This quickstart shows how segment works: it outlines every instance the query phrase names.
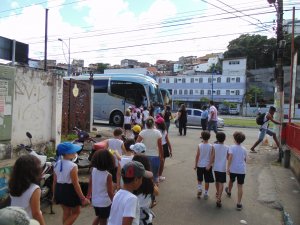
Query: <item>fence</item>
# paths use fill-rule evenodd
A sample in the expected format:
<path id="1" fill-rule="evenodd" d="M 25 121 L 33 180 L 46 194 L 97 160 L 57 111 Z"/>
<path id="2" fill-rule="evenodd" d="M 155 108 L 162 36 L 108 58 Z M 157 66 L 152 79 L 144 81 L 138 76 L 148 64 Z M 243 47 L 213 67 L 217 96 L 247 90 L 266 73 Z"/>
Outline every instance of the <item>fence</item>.
<path id="1" fill-rule="evenodd" d="M 292 123 L 290 124 L 286 124 L 285 128 L 283 130 L 283 135 L 286 143 L 293 151 L 299 155 L 300 155 L 300 125 L 299 125 Z"/>

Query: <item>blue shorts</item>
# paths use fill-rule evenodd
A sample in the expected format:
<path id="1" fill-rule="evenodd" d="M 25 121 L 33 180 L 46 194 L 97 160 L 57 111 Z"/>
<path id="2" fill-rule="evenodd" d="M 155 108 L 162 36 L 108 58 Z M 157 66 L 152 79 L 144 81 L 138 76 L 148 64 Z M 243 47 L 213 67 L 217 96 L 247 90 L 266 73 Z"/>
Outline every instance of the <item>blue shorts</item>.
<path id="1" fill-rule="evenodd" d="M 270 135 L 268 136 L 273 136 L 275 133 L 269 129 L 260 128 L 262 129 L 260 129 L 259 140 L 262 141 L 263 140 L 266 134 Z"/>
<path id="2" fill-rule="evenodd" d="M 153 174 L 154 182 L 158 182 L 159 174 L 160 160 L 159 156 L 147 156 L 147 157 L 149 160 L 151 166 L 151 170 Z"/>

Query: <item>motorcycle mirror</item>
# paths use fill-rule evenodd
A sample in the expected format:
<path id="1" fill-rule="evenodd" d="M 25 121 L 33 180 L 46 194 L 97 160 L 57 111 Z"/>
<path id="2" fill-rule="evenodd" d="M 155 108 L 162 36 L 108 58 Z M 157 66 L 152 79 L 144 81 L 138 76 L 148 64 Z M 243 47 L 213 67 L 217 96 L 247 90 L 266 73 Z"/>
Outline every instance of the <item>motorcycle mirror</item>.
<path id="1" fill-rule="evenodd" d="M 31 139 L 32 137 L 31 133 L 30 132 L 26 132 L 26 136 Z"/>

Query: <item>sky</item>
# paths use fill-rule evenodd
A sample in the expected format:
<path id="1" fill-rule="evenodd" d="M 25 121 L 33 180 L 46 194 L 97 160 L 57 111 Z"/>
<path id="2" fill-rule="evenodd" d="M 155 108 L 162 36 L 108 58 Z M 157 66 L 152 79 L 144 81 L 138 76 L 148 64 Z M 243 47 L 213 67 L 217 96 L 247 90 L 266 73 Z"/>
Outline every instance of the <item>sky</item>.
<path id="1" fill-rule="evenodd" d="M 29 58 L 42 60 L 44 56 L 45 11 L 48 7 L 48 59 L 53 59 L 63 63 L 68 63 L 68 53 L 70 49 L 70 59 L 83 59 L 86 67 L 91 63 L 108 63 L 112 65 L 120 64 L 121 59 L 134 59 L 140 62 L 148 62 L 155 65 L 156 60 L 172 60 L 176 61 L 182 56 L 203 56 L 209 53 L 226 51 L 229 42 L 243 34 L 258 34 L 270 37 L 277 37 L 274 30 L 276 17 L 275 7 L 268 4 L 267 0 L 141 0 L 18 0 L 0 0 L 0 36 L 12 39 L 29 44 Z M 300 0 L 283 0 L 284 4 L 284 16 L 287 20 L 292 18 L 291 10 L 294 5 L 298 9 L 296 16 L 300 17 Z M 64 42 L 58 41 L 59 37 Z"/>

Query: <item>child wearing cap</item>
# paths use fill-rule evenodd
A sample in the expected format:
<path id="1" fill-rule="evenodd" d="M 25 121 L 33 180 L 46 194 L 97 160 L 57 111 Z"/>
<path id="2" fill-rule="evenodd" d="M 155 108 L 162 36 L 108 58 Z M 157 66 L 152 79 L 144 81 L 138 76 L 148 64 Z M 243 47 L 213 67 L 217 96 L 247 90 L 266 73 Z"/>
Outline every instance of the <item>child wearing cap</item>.
<path id="1" fill-rule="evenodd" d="M 140 132 L 141 132 L 141 126 L 137 124 L 138 125 L 134 125 L 132 128 L 132 131 L 133 133 L 131 137 L 132 138 L 136 141 Z"/>
<path id="2" fill-rule="evenodd" d="M 37 220 L 41 225 L 46 225 L 42 213 L 40 209 L 40 204 L 41 190 L 39 186 L 40 182 L 41 173 L 42 173 L 40 160 L 36 156 L 30 155 L 23 155 L 17 159 L 13 167 L 10 177 L 8 185 L 10 194 L 11 202 L 11 206 L 20 207 L 24 208 L 30 218 Z M 11 223 L 4 223 L 7 224 L 13 224 Z"/>
<path id="3" fill-rule="evenodd" d="M 112 154 L 107 150 L 102 150 L 96 152 L 93 157 L 91 163 L 92 168 L 93 166 L 92 172 L 90 176 L 88 193 L 87 197 L 92 199 L 92 204 L 94 208 L 96 216 L 93 222 L 93 225 L 107 225 L 107 220 L 109 216 L 114 193 L 113 187 L 112 176 L 109 172 L 114 166 L 114 158 Z"/>
<path id="4" fill-rule="evenodd" d="M 0 209 L 0 224 L 3 225 L 35 225 L 46 224 L 44 223 L 40 223 L 32 218 L 31 220 L 25 210 L 21 207 L 10 206 L 12 207 L 8 207 Z"/>
<path id="5" fill-rule="evenodd" d="M 57 153 L 61 157 L 57 162 L 54 168 L 53 191 L 54 201 L 58 204 L 60 204 L 63 210 L 63 224 L 73 224 L 79 215 L 80 213 L 80 205 L 87 205 L 91 202 L 83 195 L 78 179 L 78 167 L 74 162 L 70 161 L 75 158 L 76 154 L 81 148 L 81 147 L 77 145 L 70 142 L 65 142 L 61 143 L 57 146 Z"/>
<path id="6" fill-rule="evenodd" d="M 198 145 L 197 153 L 195 159 L 195 165 L 194 169 L 197 171 L 198 189 L 197 194 L 197 198 L 200 198 L 202 194 L 202 187 L 203 177 L 204 175 L 205 187 L 204 200 L 208 199 L 208 196 L 209 184 L 214 182 L 214 178 L 212 172 L 212 168 L 214 157 L 214 151 L 213 147 L 208 141 L 210 137 L 210 132 L 208 131 L 202 131 L 201 136 L 204 142 Z"/>
<path id="7" fill-rule="evenodd" d="M 123 224 L 130 225 L 138 225 L 140 216 L 140 209 L 138 200 L 137 196 L 132 193 L 139 188 L 142 183 L 142 178 L 146 177 L 150 178 L 152 174 L 151 172 L 145 170 L 144 166 L 140 162 L 132 161 L 124 165 L 121 172 L 122 178 L 124 182 L 124 187 L 117 192 L 114 197 L 108 222 L 108 225 L 119 225 Z"/>
<path id="8" fill-rule="evenodd" d="M 142 185 L 133 193 L 137 195 L 139 201 L 140 211 L 140 224 L 147 225 L 152 225 L 152 221 L 154 217 L 154 215 L 151 209 L 156 203 L 155 200 L 153 202 L 153 198 L 159 194 L 158 186 L 154 184 L 153 180 L 150 178 L 143 178 L 142 183 Z M 134 161 L 137 161 L 143 164 L 146 170 L 150 170 L 150 163 L 148 159 L 145 155 L 141 154 L 136 154 L 133 158 Z"/>
<path id="9" fill-rule="evenodd" d="M 231 194 L 231 191 L 236 178 L 237 180 L 238 196 L 236 208 L 238 210 L 242 210 L 243 206 L 242 207 L 241 201 L 243 193 L 243 186 L 246 173 L 246 164 L 247 152 L 245 148 L 241 145 L 245 139 L 245 137 L 244 133 L 240 132 L 234 132 L 233 137 L 234 137 L 235 145 L 231 145 L 229 148 L 229 155 L 228 159 L 227 172 L 230 176 L 230 180 L 228 185 L 229 186 L 225 188 L 225 191 L 230 198 Z"/>

